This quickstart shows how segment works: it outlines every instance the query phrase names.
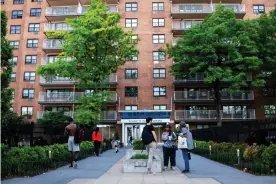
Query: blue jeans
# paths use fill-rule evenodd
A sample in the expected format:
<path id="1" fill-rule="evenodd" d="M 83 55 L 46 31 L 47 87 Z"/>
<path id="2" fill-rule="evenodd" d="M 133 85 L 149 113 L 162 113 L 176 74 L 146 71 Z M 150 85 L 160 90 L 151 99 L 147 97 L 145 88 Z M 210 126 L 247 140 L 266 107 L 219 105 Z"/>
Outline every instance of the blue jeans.
<path id="1" fill-rule="evenodd" d="M 185 170 L 190 170 L 189 164 L 188 151 L 187 149 L 182 149 L 182 153 L 184 161 L 185 166 Z"/>

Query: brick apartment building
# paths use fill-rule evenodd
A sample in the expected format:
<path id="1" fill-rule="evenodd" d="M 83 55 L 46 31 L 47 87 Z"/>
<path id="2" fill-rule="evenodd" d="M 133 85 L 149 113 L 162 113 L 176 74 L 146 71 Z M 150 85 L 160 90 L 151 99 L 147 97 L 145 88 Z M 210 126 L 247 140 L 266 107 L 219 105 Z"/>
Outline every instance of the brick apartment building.
<path id="1" fill-rule="evenodd" d="M 149 116 L 156 118 L 154 123 L 157 128 L 158 137 L 160 137 L 164 124 L 171 123 L 175 127 L 180 120 L 187 121 L 191 129 L 208 127 L 216 124 L 216 112 L 209 86 L 203 83 L 204 75 L 200 74 L 183 79 L 176 79 L 169 74 L 173 61 L 163 56 L 158 49 L 168 43 L 175 44 L 177 39 L 182 36 L 183 32 L 195 24 L 199 23 L 210 13 L 215 9 L 217 3 L 222 3 L 235 10 L 238 19 L 253 19 L 263 13 L 267 13 L 275 7 L 276 0 L 167 0 L 147 0 L 143 1 L 133 0 L 106 0 L 106 5 L 111 12 L 118 12 L 121 16 L 121 26 L 126 29 L 132 29 L 140 39 L 137 48 L 140 53 L 137 57 L 133 57 L 132 61 L 128 61 L 113 74 L 107 80 L 114 95 L 111 100 L 107 102 L 108 111 L 101 115 L 100 126 L 105 137 L 112 137 L 117 128 L 124 144 L 129 136 L 138 137 L 144 125 L 145 118 Z M 13 71 L 11 87 L 15 89 L 13 110 L 21 115 L 30 114 L 34 122 L 37 118 L 41 118 L 46 111 L 55 111 L 64 110 L 69 115 L 73 116 L 76 103 L 74 98 L 89 92 L 91 90 L 79 91 L 72 80 L 59 77 L 45 78 L 38 76 L 35 72 L 38 66 L 53 62 L 61 51 L 58 40 L 46 38 L 45 31 L 51 30 L 71 30 L 64 22 L 67 17 L 77 17 L 83 15 L 87 10 L 90 0 L 1 0 L 2 8 L 7 12 L 8 20 L 8 38 L 13 46 L 17 48 L 11 61 L 16 64 Z M 270 81 L 266 88 L 255 91 L 246 91 L 242 93 L 230 95 L 225 92 L 222 98 L 222 106 L 223 122 L 229 121 L 263 119 L 270 115 L 275 115 L 276 97 L 276 84 Z M 252 80 L 252 75 L 248 74 L 248 81 Z"/>

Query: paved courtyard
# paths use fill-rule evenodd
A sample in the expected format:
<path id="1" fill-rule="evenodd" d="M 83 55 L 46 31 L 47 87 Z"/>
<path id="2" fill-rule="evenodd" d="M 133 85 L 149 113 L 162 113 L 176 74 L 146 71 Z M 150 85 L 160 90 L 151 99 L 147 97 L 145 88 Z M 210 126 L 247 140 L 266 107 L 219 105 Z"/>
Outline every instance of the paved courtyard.
<path id="1" fill-rule="evenodd" d="M 67 168 L 68 166 L 37 176 L 29 178 L 18 178 L 2 181 L 3 184 L 18 184 L 16 183 L 25 184 L 276 184 L 276 177 L 255 176 L 218 163 L 196 155 L 192 155 L 191 166 L 191 173 L 187 174 L 188 175 L 181 174 L 180 170 L 172 171 L 166 171 L 161 174 L 150 175 L 139 173 L 122 173 L 122 159 L 126 152 L 127 148 L 123 148 L 118 154 L 114 153 L 114 150 L 110 150 L 104 153 L 99 157 L 90 157 L 79 162 L 78 169 Z M 179 151 L 177 154 L 177 165 L 181 170 L 185 166 Z"/>

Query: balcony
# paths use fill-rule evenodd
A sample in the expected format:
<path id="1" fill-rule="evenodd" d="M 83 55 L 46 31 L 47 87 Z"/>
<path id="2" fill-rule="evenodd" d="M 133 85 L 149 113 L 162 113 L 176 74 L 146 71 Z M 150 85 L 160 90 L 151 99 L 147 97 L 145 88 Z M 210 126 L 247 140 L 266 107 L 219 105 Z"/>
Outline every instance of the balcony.
<path id="1" fill-rule="evenodd" d="M 64 86 L 62 87 L 67 86 L 72 86 L 74 85 L 74 81 L 73 80 L 69 78 L 59 77 L 49 77 L 43 78 L 45 77 L 40 77 L 40 85 L 43 86 Z"/>
<path id="2" fill-rule="evenodd" d="M 91 4 L 91 0 L 80 0 L 80 4 L 83 5 L 90 5 Z M 108 4 L 118 4 L 119 0 L 105 0 L 105 3 Z"/>
<path id="3" fill-rule="evenodd" d="M 117 121 L 117 112 L 115 111 L 105 111 L 101 113 L 100 117 L 100 121 Z"/>
<path id="4" fill-rule="evenodd" d="M 174 19 L 204 19 L 209 14 L 213 12 L 218 4 L 172 4 L 171 12 L 173 20 Z M 244 4 L 225 4 L 226 8 L 232 9 L 235 11 L 237 19 L 241 19 L 244 17 L 245 13 L 245 8 Z"/>
<path id="5" fill-rule="evenodd" d="M 49 22 L 56 21 L 65 21 L 66 18 L 72 18 L 77 17 L 79 11 L 77 6 L 70 6 L 66 7 L 46 7 L 45 17 L 46 17 Z"/>
<path id="6" fill-rule="evenodd" d="M 42 57 L 41 65 L 47 65 L 47 64 L 56 62 L 58 58 L 62 58 L 59 56 L 45 56 L 47 57 Z M 68 58 L 63 57 L 62 60 L 66 61 L 70 61 L 73 59 L 70 57 L 66 57 Z"/>
<path id="7" fill-rule="evenodd" d="M 41 104 L 67 104 L 78 103 L 77 101 L 80 97 L 84 95 L 84 93 L 82 92 L 48 92 L 40 92 L 39 95 L 39 99 L 38 103 Z"/>
<path id="8" fill-rule="evenodd" d="M 175 113 L 175 120 L 178 121 L 184 120 L 197 121 L 216 121 L 217 117 L 217 115 L 216 110 L 175 110 L 174 115 Z M 256 119 L 255 112 L 255 110 L 253 109 L 247 109 L 249 110 L 239 111 L 229 111 L 221 110 L 222 120 L 249 120 Z"/>
<path id="9" fill-rule="evenodd" d="M 59 31 L 57 30 L 65 31 L 69 31 L 74 29 L 69 25 L 68 25 L 65 23 L 47 23 L 49 24 L 44 24 L 44 32 L 49 31 Z"/>
<path id="10" fill-rule="evenodd" d="M 57 112 L 55 111 L 38 111 L 37 114 L 37 119 L 41 119 L 44 115 L 45 114 L 52 112 Z M 69 116 L 73 118 L 74 118 L 75 114 L 75 112 L 73 111 L 66 111 L 65 110 L 64 115 Z"/>
<path id="11" fill-rule="evenodd" d="M 108 103 L 116 103 L 118 100 L 117 93 L 114 91 L 110 92 L 111 94 L 110 93 L 110 98 L 107 100 L 105 101 Z"/>
<path id="12" fill-rule="evenodd" d="M 104 83 L 113 84 L 117 84 L 118 83 L 117 78 L 117 74 L 116 73 L 112 73 L 105 81 L 104 79 Z"/>
<path id="13" fill-rule="evenodd" d="M 116 5 L 108 5 L 105 7 L 109 9 L 107 10 L 111 13 L 118 13 L 119 11 L 119 7 Z M 87 11 L 89 7 L 90 6 L 83 6 L 81 9 L 81 15 L 85 14 Z"/>
<path id="14" fill-rule="evenodd" d="M 203 21 L 189 21 L 173 20 L 172 27 L 172 33 L 175 35 L 182 35 L 186 32 L 185 31 L 189 29 L 193 26 L 198 24 L 202 22 Z"/>
<path id="15" fill-rule="evenodd" d="M 48 54 L 49 53 L 55 53 L 57 54 L 61 52 L 62 50 L 62 48 L 63 40 L 55 39 L 45 39 L 47 40 L 43 40 L 43 48 L 42 48 L 44 52 Z"/>
<path id="16" fill-rule="evenodd" d="M 183 3 L 204 3 L 202 4 L 210 3 L 210 0 L 171 0 L 173 4 L 174 3 L 178 4 Z M 212 0 L 212 3 L 220 3 L 231 4 L 231 3 L 235 4 L 239 4 L 243 1 L 241 0 Z"/>
<path id="17" fill-rule="evenodd" d="M 211 91 L 205 91 L 201 90 L 203 91 L 175 91 L 174 94 L 174 100 L 177 104 L 177 102 L 183 103 L 181 102 L 186 102 L 186 103 L 190 102 L 194 104 L 200 102 L 213 102 L 214 100 L 214 93 Z M 221 91 L 221 101 L 231 101 L 231 103 L 235 101 L 240 103 L 242 101 L 250 101 L 254 100 L 254 96 L 253 91 L 244 91 L 240 92 L 230 93 L 226 91 Z"/>
<path id="18" fill-rule="evenodd" d="M 49 5 L 50 6 L 77 6 L 78 4 L 78 0 L 47 0 L 47 2 Z"/>

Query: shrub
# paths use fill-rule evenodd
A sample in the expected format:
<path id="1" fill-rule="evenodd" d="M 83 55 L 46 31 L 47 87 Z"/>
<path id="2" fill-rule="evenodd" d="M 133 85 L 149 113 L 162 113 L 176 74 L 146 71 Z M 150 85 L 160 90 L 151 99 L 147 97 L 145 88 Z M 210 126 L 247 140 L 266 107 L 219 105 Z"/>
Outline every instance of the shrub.
<path id="1" fill-rule="evenodd" d="M 264 163 L 268 164 L 270 167 L 275 168 L 276 168 L 276 144 L 273 144 L 269 146 L 270 147 L 265 148 L 263 153 L 262 153 L 261 157 Z"/>
<path id="2" fill-rule="evenodd" d="M 136 139 L 135 141 L 134 139 L 133 146 L 133 150 L 143 150 L 144 148 L 144 147 L 143 143 L 141 139 Z"/>
<path id="3" fill-rule="evenodd" d="M 245 150 L 243 154 L 243 158 L 248 161 L 249 160 L 253 160 L 255 157 L 257 151 L 256 146 L 248 146 Z"/>
<path id="4" fill-rule="evenodd" d="M 132 155 L 131 159 L 148 159 L 148 155 L 144 154 L 137 154 L 133 156 Z"/>

